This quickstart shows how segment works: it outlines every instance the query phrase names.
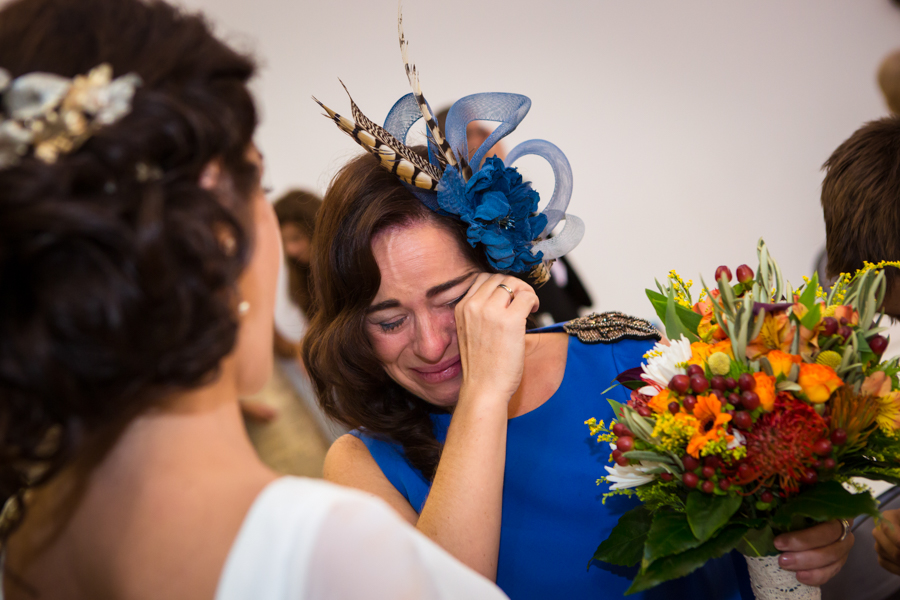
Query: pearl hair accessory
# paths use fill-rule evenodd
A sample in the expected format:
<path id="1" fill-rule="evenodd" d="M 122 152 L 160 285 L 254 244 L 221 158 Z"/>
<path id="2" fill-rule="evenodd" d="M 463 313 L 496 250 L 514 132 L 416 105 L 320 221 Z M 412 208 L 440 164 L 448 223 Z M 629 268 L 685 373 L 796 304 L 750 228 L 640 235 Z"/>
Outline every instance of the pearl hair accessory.
<path id="1" fill-rule="evenodd" d="M 100 128 L 114 123 L 130 112 L 133 96 L 141 81 L 140 77 L 133 73 L 112 79 L 112 66 L 104 63 L 94 68 L 86 75 L 79 75 L 71 79 L 50 73 L 34 72 L 12 79 L 7 71 L 0 69 L 0 169 L 12 167 L 30 152 L 41 161 L 52 165 L 61 154 L 73 153 Z"/>

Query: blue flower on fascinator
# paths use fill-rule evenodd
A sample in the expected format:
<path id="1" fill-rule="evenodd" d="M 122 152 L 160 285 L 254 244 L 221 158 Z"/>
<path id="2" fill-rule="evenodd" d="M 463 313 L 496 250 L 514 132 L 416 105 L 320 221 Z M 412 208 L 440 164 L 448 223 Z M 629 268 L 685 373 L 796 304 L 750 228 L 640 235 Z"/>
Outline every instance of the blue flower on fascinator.
<path id="1" fill-rule="evenodd" d="M 514 168 L 506 167 L 500 158 L 488 157 L 480 170 L 474 173 L 468 182 L 464 182 L 456 167 L 449 167 L 444 171 L 437 197 L 439 207 L 445 211 L 459 216 L 468 226 L 467 234 L 469 243 L 474 247 L 478 243 L 483 244 L 490 264 L 497 269 L 524 273 L 542 261 L 542 252 L 532 253 L 531 244 L 541 233 L 547 223 L 547 217 L 542 214 L 535 214 L 538 208 L 539 196 Z"/>

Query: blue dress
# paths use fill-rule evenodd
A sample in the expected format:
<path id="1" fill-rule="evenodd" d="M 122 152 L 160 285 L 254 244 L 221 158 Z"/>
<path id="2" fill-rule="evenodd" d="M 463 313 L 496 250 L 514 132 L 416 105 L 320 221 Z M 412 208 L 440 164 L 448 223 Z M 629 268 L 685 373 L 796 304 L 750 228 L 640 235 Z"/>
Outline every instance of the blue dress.
<path id="1" fill-rule="evenodd" d="M 636 571 L 596 562 L 587 565 L 599 543 L 607 537 L 621 515 L 635 506 L 635 499 L 614 496 L 602 504 L 600 496 L 609 490 L 606 484 L 597 485 L 596 479 L 606 473 L 610 448 L 590 436 L 584 421 L 592 416 L 609 422 L 614 415 L 605 398 L 627 401 L 629 392 L 621 386 L 602 394 L 619 373 L 640 364 L 653 343 L 626 339 L 612 344 L 586 344 L 570 336 L 563 382 L 553 396 L 537 409 L 509 420 L 508 429 L 497 583 L 512 600 L 556 598 L 621 598 Z M 753 598 L 743 559 L 726 555 L 688 576 L 628 598 L 644 599 L 736 600 Z M 417 511 L 421 511 L 431 485 L 406 459 L 401 445 L 356 431 L 351 433 L 363 441 L 386 477 Z M 434 415 L 435 436 L 444 441 L 451 414 Z M 562 331 L 561 325 L 539 331 Z"/>

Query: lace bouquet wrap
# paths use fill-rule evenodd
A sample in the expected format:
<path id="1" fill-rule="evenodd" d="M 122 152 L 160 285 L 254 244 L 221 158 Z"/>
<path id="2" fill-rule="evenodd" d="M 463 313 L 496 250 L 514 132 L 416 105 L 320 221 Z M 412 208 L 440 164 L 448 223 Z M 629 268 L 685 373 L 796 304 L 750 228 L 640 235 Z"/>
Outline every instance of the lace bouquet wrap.
<path id="1" fill-rule="evenodd" d="M 591 419 L 586 423 L 599 443 L 610 444 L 612 464 L 598 483 L 609 483 L 609 495 L 635 495 L 642 504 L 622 516 L 608 538 L 598 548 L 593 559 L 623 566 L 639 566 L 628 593 L 641 591 L 686 574 L 735 549 L 748 557 L 754 590 L 759 599 L 818 597 L 818 589 L 798 584 L 793 574 L 779 569 L 773 539 L 779 533 L 806 528 L 819 522 L 878 514 L 876 502 L 868 490 L 851 482 L 854 476 L 900 484 L 900 394 L 898 361 L 880 359 L 887 346 L 878 312 L 887 286 L 882 268 L 896 263 L 868 264 L 854 275 L 843 274 L 827 295 L 814 276 L 796 291 L 785 280 L 762 239 L 757 246 L 759 265 L 755 273 L 746 265 L 738 266 L 736 283 L 727 267 L 717 269 L 715 289 L 705 285 L 698 301 L 691 299 L 690 286 L 672 271 L 666 284 L 646 292 L 664 325 L 671 344 L 659 344 L 646 355 L 646 362 L 619 375 L 618 381 L 633 391 L 626 405 L 611 401 L 616 419 L 608 424 Z"/>

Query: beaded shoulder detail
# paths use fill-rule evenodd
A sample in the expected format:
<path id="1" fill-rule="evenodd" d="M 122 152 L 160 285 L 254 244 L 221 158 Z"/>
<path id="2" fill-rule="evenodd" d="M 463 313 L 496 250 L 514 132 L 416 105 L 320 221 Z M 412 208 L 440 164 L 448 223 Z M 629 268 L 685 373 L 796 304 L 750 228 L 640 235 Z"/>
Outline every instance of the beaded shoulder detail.
<path id="1" fill-rule="evenodd" d="M 568 334 L 577 336 L 581 342 L 590 344 L 599 343 L 614 343 L 623 339 L 644 340 L 661 340 L 660 332 L 648 321 L 618 312 L 595 313 L 569 321 L 564 325 L 564 329 Z"/>

